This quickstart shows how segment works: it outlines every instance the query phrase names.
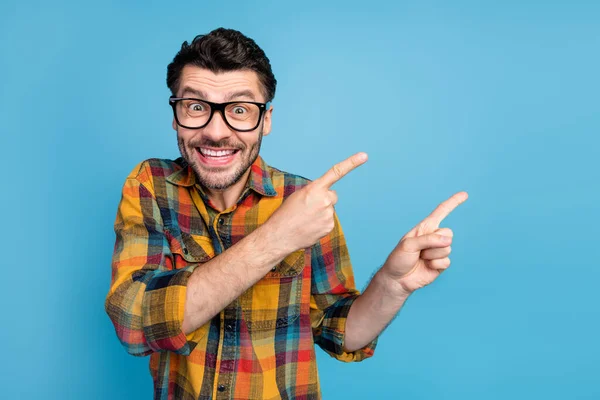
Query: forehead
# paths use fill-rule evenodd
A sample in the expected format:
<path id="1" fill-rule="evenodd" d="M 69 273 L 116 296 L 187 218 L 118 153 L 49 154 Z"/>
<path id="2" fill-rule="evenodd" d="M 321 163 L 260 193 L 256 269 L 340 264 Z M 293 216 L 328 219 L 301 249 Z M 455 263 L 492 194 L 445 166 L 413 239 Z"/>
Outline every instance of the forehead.
<path id="1" fill-rule="evenodd" d="M 187 88 L 206 94 L 205 100 L 217 102 L 221 102 L 235 94 L 243 92 L 252 93 L 254 98 L 252 100 L 261 102 L 265 100 L 261 89 L 261 85 L 257 73 L 251 70 L 245 70 L 231 71 L 215 73 L 207 69 L 186 65 L 183 69 L 180 77 L 179 84 L 178 95 L 181 96 Z"/>

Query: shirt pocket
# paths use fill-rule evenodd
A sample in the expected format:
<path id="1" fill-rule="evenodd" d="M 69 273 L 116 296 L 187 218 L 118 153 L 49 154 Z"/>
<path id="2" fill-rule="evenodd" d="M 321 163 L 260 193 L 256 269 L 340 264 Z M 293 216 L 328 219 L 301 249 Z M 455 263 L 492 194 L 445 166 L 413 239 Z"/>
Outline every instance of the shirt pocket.
<path id="1" fill-rule="evenodd" d="M 167 235 L 171 252 L 174 256 L 175 266 L 176 269 L 184 267 L 196 263 L 205 263 L 214 257 L 214 250 L 210 237 L 199 235 L 195 235 L 183 232 L 176 232 L 168 230 Z"/>
<path id="2" fill-rule="evenodd" d="M 306 264 L 306 250 L 302 249 L 290 254 L 263 278 L 250 288 L 240 297 L 243 319 L 249 331 L 256 332 L 274 330 L 288 326 L 298 319 L 301 309 L 303 275 L 302 272 Z"/>
<path id="3" fill-rule="evenodd" d="M 212 246 L 212 242 L 210 238 L 202 235 L 195 235 L 173 230 L 165 230 L 169 245 L 173 258 L 173 269 L 180 269 L 188 266 L 192 264 L 199 264 L 207 262 L 214 257 L 214 250 Z M 210 321 L 205 324 L 194 331 L 187 334 L 186 338 L 193 352 L 199 343 L 205 340 L 210 328 Z"/>

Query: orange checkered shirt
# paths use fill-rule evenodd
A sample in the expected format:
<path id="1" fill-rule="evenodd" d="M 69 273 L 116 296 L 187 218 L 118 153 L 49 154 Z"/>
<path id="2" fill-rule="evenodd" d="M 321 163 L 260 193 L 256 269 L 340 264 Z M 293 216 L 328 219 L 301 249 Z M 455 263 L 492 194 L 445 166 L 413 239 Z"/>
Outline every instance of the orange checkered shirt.
<path id="1" fill-rule="evenodd" d="M 150 159 L 137 166 L 126 179 L 115 223 L 116 240 L 112 264 L 112 279 L 105 305 L 121 342 L 128 352 L 137 356 L 150 355 L 150 369 L 154 384 L 154 399 L 317 399 L 321 398 L 314 343 L 341 362 L 360 361 L 373 355 L 377 340 L 350 354 L 343 349 L 346 318 L 352 304 L 359 294 L 356 288 L 346 243 L 337 216 L 334 230 L 311 247 L 292 253 L 263 278 L 203 326 L 186 335 L 182 330 L 187 281 L 193 270 L 229 248 L 266 221 L 288 196 L 308 183 L 307 179 L 271 168 L 259 156 L 252 166 L 247 185 L 235 206 L 221 212 L 212 207 L 197 181 L 194 172 L 183 159 L 172 160 Z"/>

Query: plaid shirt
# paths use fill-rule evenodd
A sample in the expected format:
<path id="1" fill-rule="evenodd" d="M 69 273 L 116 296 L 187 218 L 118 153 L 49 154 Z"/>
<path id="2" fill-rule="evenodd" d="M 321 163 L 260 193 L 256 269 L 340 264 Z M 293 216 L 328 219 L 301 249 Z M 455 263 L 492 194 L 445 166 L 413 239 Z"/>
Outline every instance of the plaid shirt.
<path id="1" fill-rule="evenodd" d="M 306 179 L 269 167 L 259 156 L 252 166 L 246 187 L 235 206 L 220 212 L 213 207 L 197 182 L 193 171 L 183 159 L 172 160 L 150 159 L 139 164 L 126 179 L 115 223 L 116 240 L 112 265 L 112 279 L 105 306 L 121 342 L 129 353 L 138 356 L 151 355 L 150 366 L 156 399 L 320 399 L 320 392 L 314 343 L 341 362 L 360 361 L 373 355 L 377 340 L 350 354 L 343 349 L 346 318 L 352 304 L 358 296 L 345 240 L 337 216 L 334 230 L 310 248 L 293 252 L 259 281 L 202 327 L 186 335 L 182 330 L 187 281 L 194 269 L 221 253 L 265 222 L 285 198 L 308 183 Z"/>

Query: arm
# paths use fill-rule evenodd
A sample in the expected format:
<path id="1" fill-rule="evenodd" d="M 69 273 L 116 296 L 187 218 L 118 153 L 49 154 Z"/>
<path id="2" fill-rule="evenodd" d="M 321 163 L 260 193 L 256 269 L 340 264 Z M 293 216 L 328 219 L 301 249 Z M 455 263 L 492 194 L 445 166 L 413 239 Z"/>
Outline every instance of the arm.
<path id="1" fill-rule="evenodd" d="M 324 314 L 320 326 L 327 328 L 331 320 L 331 329 L 342 329 L 336 324 L 345 320 L 345 315 L 335 315 L 337 310 L 347 309 L 358 293 L 354 288 L 354 280 L 349 260 L 340 260 L 348 255 L 339 222 L 335 216 L 333 206 L 337 200 L 337 195 L 329 190 L 330 186 L 358 166 L 366 162 L 366 154 L 359 153 L 332 167 L 325 175 L 290 195 L 265 223 L 251 234 L 219 256 L 205 264 L 203 268 L 195 270 L 188 284 L 189 288 L 186 299 L 186 310 L 183 325 L 186 332 L 192 331 L 209 320 L 263 277 L 271 267 L 296 250 L 307 248 L 315 244 L 331 242 L 327 247 L 332 253 L 327 256 L 328 263 L 333 255 L 333 264 L 316 270 L 331 272 L 333 268 L 339 280 L 332 280 L 332 286 L 324 285 L 324 280 L 317 285 L 320 297 L 311 299 L 311 305 L 316 311 L 331 306 L 330 301 L 340 300 L 345 306 L 334 307 Z M 321 262 L 326 262 L 322 254 L 312 258 Z M 347 302 L 344 297 L 352 297 Z"/>
<path id="2" fill-rule="evenodd" d="M 464 192 L 459 192 L 441 204 L 425 219 L 405 235 L 389 256 L 384 265 L 377 273 L 363 294 L 353 305 L 348 317 L 345 347 L 350 350 L 360 348 L 377 336 L 391 321 L 401 308 L 410 294 L 434 281 L 450 264 L 449 255 L 451 251 L 453 232 L 448 228 L 439 228 L 441 221 L 455 208 L 467 199 L 468 195 Z"/>
<path id="3" fill-rule="evenodd" d="M 353 351 L 363 347 L 377 337 L 392 320 L 404 304 L 410 294 L 402 286 L 392 279 L 386 276 L 383 268 L 377 272 L 364 292 L 353 304 L 348 315 L 348 319 L 346 325 L 346 339 L 344 345 L 346 351 Z"/>
<path id="4" fill-rule="evenodd" d="M 273 266 L 279 263 L 290 253 L 284 249 L 274 246 L 275 240 L 269 225 L 265 224 L 260 227 L 221 254 L 194 271 L 188 282 L 188 288 L 185 303 L 185 311 L 182 328 L 185 333 L 191 332 L 203 325 L 267 274 Z"/>
<path id="5" fill-rule="evenodd" d="M 169 245 L 164 232 L 160 212 L 152 190 L 152 184 L 144 165 L 133 171 L 126 181 L 115 224 L 117 237 L 112 265 L 113 273 L 110 290 L 105 303 L 106 310 L 114 325 L 119 339 L 131 354 L 143 356 L 155 351 L 170 351 L 187 355 L 190 351 L 189 341 L 197 342 L 202 334 L 199 328 L 268 272 L 270 268 L 295 250 L 311 246 L 333 229 L 333 205 L 338 197 L 327 188 L 347 173 L 366 161 L 366 156 L 358 154 L 332 168 L 319 180 L 292 194 L 267 222 L 237 244 L 197 269 L 197 263 L 175 270 Z"/>
<path id="6" fill-rule="evenodd" d="M 190 348 L 189 341 L 197 342 L 202 332 L 198 329 L 245 290 L 268 272 L 271 267 L 279 262 L 289 253 L 275 245 L 268 228 L 259 228 L 222 254 L 198 268 L 198 263 L 176 269 L 152 187 L 143 164 L 132 172 L 125 182 L 115 224 L 116 240 L 113 257 L 111 285 L 106 299 L 105 308 L 115 327 L 117 335 L 130 354 L 144 356 L 156 351 L 173 351 L 180 354 L 189 354 Z"/>
<path id="7" fill-rule="evenodd" d="M 332 232 L 313 246 L 312 260 L 311 318 L 315 343 L 330 355 L 338 360 L 347 362 L 358 361 L 371 357 L 374 353 L 377 341 L 374 335 L 360 346 L 354 346 L 350 350 L 347 344 L 349 332 L 352 328 L 350 324 L 349 313 L 356 309 L 356 304 L 365 295 L 360 295 L 355 286 L 354 278 L 348 251 L 338 218 L 335 215 L 335 225 Z"/>
<path id="8" fill-rule="evenodd" d="M 164 231 L 159 209 L 151 191 L 138 180 L 138 176 L 144 173 L 144 163 L 132 171 L 124 185 L 115 223 L 116 238 L 112 262 L 112 276 L 110 288 L 105 303 L 105 309 L 112 321 L 119 339 L 129 353 L 138 356 L 146 356 L 154 351 L 169 350 L 184 353 L 188 352 L 187 338 L 176 328 L 177 321 L 182 318 L 182 308 L 173 303 L 161 307 L 155 300 L 161 295 L 171 298 L 178 298 L 185 293 L 185 283 L 197 265 L 191 265 L 178 271 L 173 269 L 173 257 Z M 162 333 L 159 327 L 166 327 Z"/>

